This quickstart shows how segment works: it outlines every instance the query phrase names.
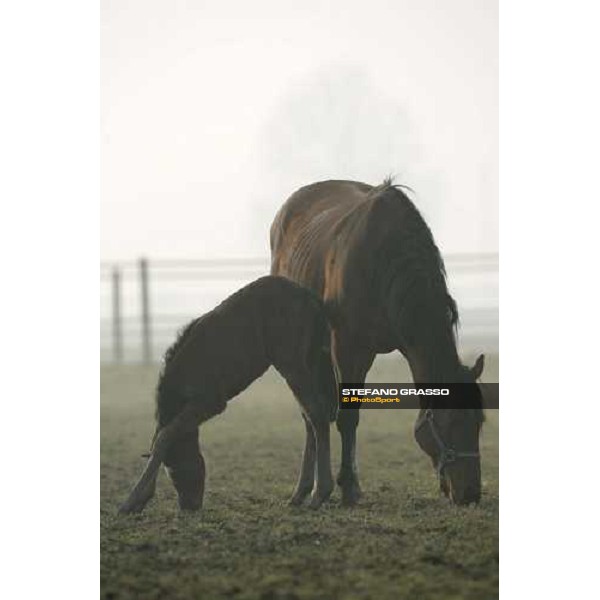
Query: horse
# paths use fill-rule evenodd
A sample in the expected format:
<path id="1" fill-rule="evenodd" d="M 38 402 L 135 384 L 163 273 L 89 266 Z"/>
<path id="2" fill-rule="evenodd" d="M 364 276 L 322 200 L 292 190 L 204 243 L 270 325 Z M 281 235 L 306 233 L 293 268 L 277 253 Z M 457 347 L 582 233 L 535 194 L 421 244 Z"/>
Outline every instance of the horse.
<path id="1" fill-rule="evenodd" d="M 404 192 L 405 186 L 395 185 L 389 177 L 379 187 L 356 181 L 329 180 L 302 187 L 292 194 L 278 211 L 270 230 L 271 274 L 286 277 L 314 291 L 324 300 L 332 327 L 332 348 L 334 363 L 339 370 L 340 381 L 362 383 L 377 354 L 399 350 L 407 359 L 415 383 L 464 383 L 475 396 L 472 408 L 450 409 L 439 400 L 423 399 L 414 430 L 417 443 L 429 456 L 439 475 L 440 490 L 456 504 L 477 503 L 481 493 L 479 435 L 484 418 L 481 406 L 481 391 L 476 383 L 484 368 L 484 356 L 480 355 L 471 369 L 462 365 L 457 351 L 456 332 L 459 317 L 456 303 L 448 291 L 444 264 L 429 227 L 414 204 Z M 339 411 L 336 425 L 341 436 L 342 454 L 337 483 L 341 488 L 343 505 L 353 505 L 361 495 L 356 457 L 356 432 L 359 421 L 359 410 Z"/>
<path id="2" fill-rule="evenodd" d="M 245 389 L 272 365 L 283 376 L 301 407 L 307 434 L 299 478 L 291 503 L 298 504 L 305 498 L 307 489 L 312 492 L 310 507 L 317 508 L 328 498 L 334 487 L 330 463 L 329 429 L 337 414 L 337 384 L 331 358 L 329 325 L 322 301 L 308 290 L 282 277 L 265 276 L 240 289 L 211 311 L 187 325 L 165 355 L 156 390 L 156 427 L 147 464 L 129 496 L 119 509 L 121 513 L 140 513 L 154 494 L 158 470 L 163 463 L 176 490 L 180 510 L 197 510 L 202 507 L 205 481 L 205 463 L 200 449 L 198 430 L 200 424 L 225 410 L 227 402 Z"/>

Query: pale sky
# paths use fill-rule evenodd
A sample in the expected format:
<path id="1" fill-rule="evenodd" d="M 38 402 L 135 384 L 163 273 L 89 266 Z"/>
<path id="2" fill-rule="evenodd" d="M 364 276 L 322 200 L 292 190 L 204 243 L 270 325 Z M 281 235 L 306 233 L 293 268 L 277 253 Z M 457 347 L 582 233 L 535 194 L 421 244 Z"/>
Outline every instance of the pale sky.
<path id="1" fill-rule="evenodd" d="M 102 179 L 101 256 L 103 260 L 132 259 L 142 254 L 154 258 L 206 258 L 268 255 L 268 228 L 278 207 L 299 186 L 323 179 L 359 179 L 375 185 L 390 173 L 416 191 L 415 201 L 422 210 L 443 252 L 497 252 L 498 144 L 498 22 L 496 0 L 296 1 L 102 0 Z"/>

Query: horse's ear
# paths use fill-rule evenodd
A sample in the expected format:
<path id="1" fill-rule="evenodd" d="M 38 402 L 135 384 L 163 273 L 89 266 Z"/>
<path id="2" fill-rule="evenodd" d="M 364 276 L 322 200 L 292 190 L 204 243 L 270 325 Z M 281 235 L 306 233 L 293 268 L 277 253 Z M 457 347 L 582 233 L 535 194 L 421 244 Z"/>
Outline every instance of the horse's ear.
<path id="1" fill-rule="evenodd" d="M 479 379 L 483 371 L 485 359 L 482 353 L 477 359 L 474 365 L 471 369 L 471 373 L 476 380 Z"/>

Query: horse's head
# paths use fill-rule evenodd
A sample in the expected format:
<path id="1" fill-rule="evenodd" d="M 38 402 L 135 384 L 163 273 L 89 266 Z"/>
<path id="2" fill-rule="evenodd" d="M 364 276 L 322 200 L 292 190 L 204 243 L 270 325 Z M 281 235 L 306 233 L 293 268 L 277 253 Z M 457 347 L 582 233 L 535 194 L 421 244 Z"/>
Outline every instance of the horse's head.
<path id="1" fill-rule="evenodd" d="M 461 505 L 479 502 L 481 494 L 481 478 L 479 448 L 479 436 L 483 420 L 483 411 L 480 407 L 458 408 L 449 408 L 436 406 L 422 407 L 415 425 L 415 439 L 424 452 L 429 455 L 438 474 L 441 491 L 455 503 Z M 469 384 L 469 392 L 477 395 L 475 405 L 480 405 L 481 393 L 476 381 L 480 377 L 484 364 L 483 354 L 477 360 L 473 368 L 461 367 L 456 380 L 462 384 Z"/>
<path id="2" fill-rule="evenodd" d="M 167 472 L 177 492 L 180 510 L 199 510 L 202 506 L 205 481 L 205 463 L 200 451 L 197 431 L 186 434 L 171 445 L 165 463 Z"/>

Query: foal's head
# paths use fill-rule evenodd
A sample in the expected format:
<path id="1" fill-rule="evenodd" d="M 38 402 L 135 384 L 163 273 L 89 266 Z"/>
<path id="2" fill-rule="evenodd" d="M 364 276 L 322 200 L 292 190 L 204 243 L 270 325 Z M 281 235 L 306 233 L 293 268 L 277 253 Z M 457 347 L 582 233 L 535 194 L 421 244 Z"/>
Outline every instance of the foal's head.
<path id="1" fill-rule="evenodd" d="M 481 390 L 475 381 L 480 377 L 483 367 L 483 356 L 480 356 L 473 368 L 461 367 L 455 381 L 461 384 L 469 384 L 458 388 L 470 398 L 463 398 L 465 408 L 454 408 L 432 403 L 422 406 L 415 426 L 415 438 L 420 447 L 429 455 L 438 474 L 441 491 L 455 503 L 461 505 L 479 502 L 481 494 L 481 477 L 479 447 L 479 438 L 484 416 L 482 408 Z"/>
<path id="2" fill-rule="evenodd" d="M 202 506 L 205 481 L 205 463 L 200 450 L 197 431 L 193 431 L 182 436 L 171 446 L 165 461 L 166 470 L 177 492 L 180 510 L 199 510 Z"/>

